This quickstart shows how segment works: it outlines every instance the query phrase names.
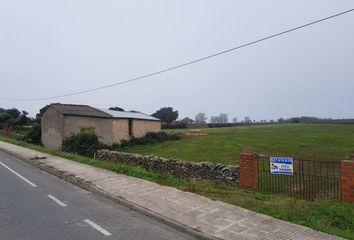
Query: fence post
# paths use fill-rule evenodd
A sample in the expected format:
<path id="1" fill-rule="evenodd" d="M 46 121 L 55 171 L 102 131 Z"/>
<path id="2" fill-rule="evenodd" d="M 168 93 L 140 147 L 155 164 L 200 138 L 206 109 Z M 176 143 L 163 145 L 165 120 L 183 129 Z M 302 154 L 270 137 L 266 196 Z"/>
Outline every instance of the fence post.
<path id="1" fill-rule="evenodd" d="M 340 163 L 340 168 L 341 188 L 341 200 L 347 202 L 354 203 L 354 152 L 349 158 L 349 160 L 342 160 Z"/>
<path id="2" fill-rule="evenodd" d="M 258 188 L 258 166 L 257 161 L 258 157 L 256 153 L 254 153 L 251 147 L 247 147 L 241 152 L 240 157 L 240 187 L 246 189 L 254 189 Z"/>

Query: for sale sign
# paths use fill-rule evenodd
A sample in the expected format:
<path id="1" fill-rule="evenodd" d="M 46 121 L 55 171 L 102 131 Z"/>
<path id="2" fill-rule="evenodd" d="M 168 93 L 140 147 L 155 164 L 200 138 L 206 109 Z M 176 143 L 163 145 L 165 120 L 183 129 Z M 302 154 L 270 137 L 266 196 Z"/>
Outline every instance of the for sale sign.
<path id="1" fill-rule="evenodd" d="M 294 175 L 293 174 L 293 158 L 275 157 L 271 157 L 270 160 L 270 170 L 271 174 Z"/>

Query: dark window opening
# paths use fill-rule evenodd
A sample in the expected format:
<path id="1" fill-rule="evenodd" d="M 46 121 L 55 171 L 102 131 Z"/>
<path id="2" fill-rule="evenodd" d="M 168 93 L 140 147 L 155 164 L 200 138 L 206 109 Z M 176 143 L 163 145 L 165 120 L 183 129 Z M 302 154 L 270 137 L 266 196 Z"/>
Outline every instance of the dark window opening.
<path id="1" fill-rule="evenodd" d="M 132 136 L 133 135 L 132 131 L 132 127 L 133 123 L 132 119 L 129 119 L 128 121 L 129 127 L 128 125 L 129 131 L 129 136 Z"/>

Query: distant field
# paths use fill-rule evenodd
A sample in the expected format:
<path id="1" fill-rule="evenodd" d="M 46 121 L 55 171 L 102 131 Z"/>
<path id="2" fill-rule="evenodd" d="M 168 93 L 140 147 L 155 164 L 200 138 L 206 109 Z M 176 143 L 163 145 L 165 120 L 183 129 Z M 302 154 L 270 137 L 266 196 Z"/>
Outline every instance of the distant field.
<path id="1" fill-rule="evenodd" d="M 166 142 L 160 144 L 129 147 L 123 148 L 122 151 L 133 152 L 143 154 L 153 154 L 168 158 L 172 157 L 183 160 L 196 161 L 209 161 L 217 163 L 232 164 L 238 163 L 240 152 L 248 145 L 252 146 L 254 150 L 261 154 L 276 156 L 287 156 L 302 157 L 308 159 L 333 160 L 343 160 L 354 151 L 354 125 L 328 124 L 284 124 L 282 125 L 251 126 L 211 129 L 202 129 L 201 131 L 208 134 L 205 136 L 185 136 L 182 140 Z M 187 132 L 191 130 L 167 130 L 167 132 Z"/>

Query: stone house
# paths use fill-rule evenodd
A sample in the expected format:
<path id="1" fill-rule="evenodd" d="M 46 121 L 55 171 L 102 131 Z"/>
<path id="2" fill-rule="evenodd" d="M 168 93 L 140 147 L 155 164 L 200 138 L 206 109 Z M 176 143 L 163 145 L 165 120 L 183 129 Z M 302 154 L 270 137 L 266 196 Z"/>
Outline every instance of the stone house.
<path id="1" fill-rule="evenodd" d="M 149 132 L 159 132 L 161 129 L 161 120 L 139 112 L 135 112 L 115 111 L 100 109 L 85 105 L 57 104 L 51 104 L 44 113 L 41 120 L 41 125 L 42 133 L 41 138 L 43 146 L 53 149 L 61 149 L 62 141 L 66 138 L 84 131 L 92 131 L 97 135 L 102 143 L 109 145 L 115 143 L 119 143 L 123 140 L 127 140 L 133 137 L 137 138 L 143 136 Z"/>

